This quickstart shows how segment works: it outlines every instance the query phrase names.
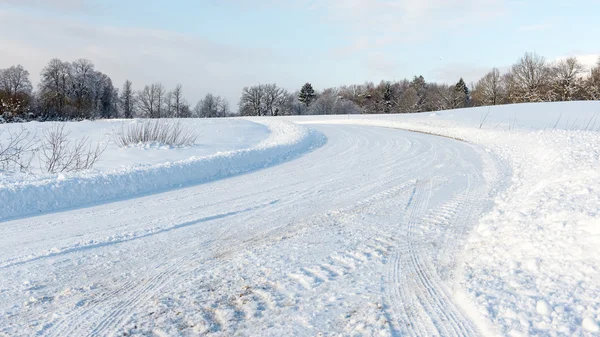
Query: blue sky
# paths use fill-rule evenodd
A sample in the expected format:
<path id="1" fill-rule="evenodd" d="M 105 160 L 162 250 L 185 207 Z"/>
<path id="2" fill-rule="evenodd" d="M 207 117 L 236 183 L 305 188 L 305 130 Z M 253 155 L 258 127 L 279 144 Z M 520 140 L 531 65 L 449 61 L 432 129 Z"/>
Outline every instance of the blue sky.
<path id="1" fill-rule="evenodd" d="M 600 11 L 600 0 L 564 1 L 446 0 L 319 0 L 222 0 L 176 1 L 154 0 L 0 0 L 0 68 L 21 63 L 30 71 L 35 84 L 43 67 L 53 56 L 67 61 L 85 57 L 93 61 L 98 69 L 110 75 L 119 87 L 126 78 L 132 80 L 137 88 L 149 83 L 161 81 L 169 88 L 181 83 L 192 104 L 209 92 L 224 96 L 236 105 L 242 87 L 262 83 L 275 83 L 292 91 L 309 81 L 318 89 L 345 84 L 358 84 L 366 81 L 397 80 L 421 74 L 428 80 L 451 83 L 462 76 L 469 82 L 477 79 L 493 66 L 505 69 L 526 52 L 537 52 L 552 61 L 560 57 L 576 55 L 586 64 L 594 63 L 600 53 L 600 25 L 597 16 Z"/>

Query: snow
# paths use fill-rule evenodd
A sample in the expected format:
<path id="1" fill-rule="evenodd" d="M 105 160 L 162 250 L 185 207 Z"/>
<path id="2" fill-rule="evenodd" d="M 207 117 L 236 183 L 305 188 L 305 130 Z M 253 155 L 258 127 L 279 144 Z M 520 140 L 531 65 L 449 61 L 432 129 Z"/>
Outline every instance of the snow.
<path id="1" fill-rule="evenodd" d="M 453 336 L 592 336 L 598 334 L 600 318 L 600 174 L 600 101 L 513 105 L 406 115 L 310 116 L 250 119 L 271 129 L 270 135 L 255 127 L 256 134 L 228 153 L 269 149 L 249 155 L 262 163 L 253 166 L 237 157 L 231 162 L 248 170 L 246 174 L 217 176 L 201 185 L 184 184 L 181 189 L 150 189 L 145 195 L 106 204 L 99 198 L 96 205 L 0 222 L 0 334 L 23 336 L 107 335 L 160 336 L 232 335 Z M 250 125 L 222 125 L 223 140 Z M 76 177 L 79 184 L 88 175 L 106 177 L 119 160 L 101 170 Z M 150 168 L 167 166 L 155 161 Z"/>
<path id="2" fill-rule="evenodd" d="M 138 165 L 149 165 L 180 161 L 193 157 L 201 157 L 216 153 L 249 148 L 256 145 L 267 138 L 270 132 L 269 128 L 262 124 L 237 119 L 183 119 L 179 121 L 184 128 L 193 129 L 198 138 L 193 146 L 178 148 L 172 148 L 159 144 L 142 144 L 120 149 L 115 143 L 114 138 L 116 134 L 132 125 L 142 123 L 142 119 L 132 120 L 111 120 L 87 121 L 63 123 L 45 122 L 44 123 L 36 122 L 5 124 L 0 126 L 1 130 L 9 130 L 14 132 L 24 128 L 39 138 L 43 137 L 43 132 L 57 125 L 64 125 L 66 132 L 70 132 L 71 139 L 79 139 L 87 136 L 93 144 L 100 143 L 107 146 L 99 162 L 93 168 L 97 170 L 104 171 Z M 33 161 L 34 172 L 39 173 L 37 162 Z M 178 120 L 162 119 L 168 123 L 177 123 Z M 1 137 L 7 138 L 8 133 L 4 133 Z"/>
<path id="3" fill-rule="evenodd" d="M 138 164 L 146 158 L 138 148 L 117 149 L 113 142 L 106 152 L 108 158 L 100 163 L 100 170 L 55 174 L 22 174 L 0 175 L 0 195 L 4 201 L 0 205 L 0 220 L 47 212 L 133 197 L 188 185 L 201 183 L 255 170 L 287 160 L 322 144 L 325 140 L 321 135 L 306 128 L 289 122 L 279 121 L 260 121 L 257 128 L 255 123 L 228 121 L 219 128 L 217 123 L 211 122 L 204 124 L 200 130 L 213 130 L 209 133 L 217 135 L 227 126 L 227 134 L 238 142 L 223 142 L 223 136 L 217 136 L 211 140 L 213 146 L 195 146 L 185 149 L 153 150 L 167 152 L 158 156 L 152 154 L 147 156 L 149 164 Z M 92 135 L 115 133 L 115 123 L 94 123 L 88 122 L 81 132 L 93 130 Z M 235 132 L 240 128 L 239 124 L 246 125 L 248 136 L 235 137 Z M 267 138 L 248 148 L 236 149 L 254 141 L 263 134 L 268 134 Z M 125 165 L 118 168 L 108 169 L 117 165 L 125 155 L 130 158 L 124 162 L 138 162 L 133 165 Z M 185 156 L 189 157 L 172 162 L 168 159 L 179 159 Z M 151 165 L 159 160 L 163 162 Z M 107 132 L 108 127 L 113 131 Z"/>
<path id="4" fill-rule="evenodd" d="M 582 327 L 583 329 L 590 332 L 595 333 L 600 332 L 600 329 L 597 322 L 592 318 L 588 317 L 587 317 L 583 320 Z"/>
<path id="5" fill-rule="evenodd" d="M 479 128 L 481 116 L 488 113 L 488 108 L 468 109 L 442 112 L 435 115 L 387 116 L 349 116 L 318 119 L 309 123 L 336 123 L 374 125 L 432 133 L 469 141 L 488 150 L 509 166 L 511 174 L 504 179 L 507 183 L 507 187 L 496 196 L 493 209 L 483 215 L 469 238 L 465 248 L 462 280 L 460 286 L 465 288 L 472 304 L 504 335 L 568 335 L 585 333 L 580 323 L 587 317 L 592 324 L 600 319 L 600 244 L 600 134 L 595 129 L 600 123 L 600 119 L 591 127 L 600 115 L 600 102 L 579 102 L 573 103 L 511 105 L 491 108 L 487 121 L 483 127 Z M 564 122 L 554 126 L 562 111 Z M 575 125 L 565 123 L 566 114 Z M 518 122 L 511 124 L 516 114 Z M 551 305 L 559 310 L 551 311 Z"/>

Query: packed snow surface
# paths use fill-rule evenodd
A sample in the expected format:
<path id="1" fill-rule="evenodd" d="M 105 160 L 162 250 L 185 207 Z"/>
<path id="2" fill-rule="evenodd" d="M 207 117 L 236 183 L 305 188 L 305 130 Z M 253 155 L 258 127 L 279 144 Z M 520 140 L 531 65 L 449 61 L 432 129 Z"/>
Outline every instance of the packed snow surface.
<path id="1" fill-rule="evenodd" d="M 267 148 L 281 148 L 280 144 L 296 144 L 269 160 L 267 155 L 257 154 L 263 161 L 242 175 L 223 175 L 228 179 L 189 181 L 183 188 L 164 191 L 104 204 L 95 199 L 93 206 L 0 222 L 0 334 L 12 336 L 161 336 L 234 335 L 263 336 L 312 335 L 372 336 L 543 336 L 598 335 L 600 318 L 600 132 L 600 102 L 579 102 L 555 104 L 528 104 L 405 115 L 313 116 L 257 120 L 265 129 L 237 119 L 229 133 L 255 132 L 255 138 L 243 140 L 235 151 L 258 148 L 277 133 L 277 125 L 290 131 L 296 121 L 299 136 L 276 138 Z M 92 174 L 105 176 L 113 167 Z M 166 164 L 153 161 L 148 167 Z"/>

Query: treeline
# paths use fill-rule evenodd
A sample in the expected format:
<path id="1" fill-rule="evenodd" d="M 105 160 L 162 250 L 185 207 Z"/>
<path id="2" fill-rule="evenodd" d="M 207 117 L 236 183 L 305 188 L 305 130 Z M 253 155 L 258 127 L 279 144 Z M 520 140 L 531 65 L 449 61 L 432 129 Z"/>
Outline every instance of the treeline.
<path id="1" fill-rule="evenodd" d="M 362 84 L 330 88 L 317 93 L 308 82 L 298 92 L 290 93 L 273 85 L 260 85 L 243 89 L 239 105 L 241 115 L 314 114 L 379 113 L 406 113 L 445 110 L 476 106 L 531 102 L 543 102 L 581 100 L 600 100 L 600 60 L 591 70 L 587 70 L 576 58 L 569 58 L 553 63 L 548 62 L 542 57 L 534 53 L 527 53 L 504 74 L 495 68 L 478 81 L 469 85 L 461 78 L 456 83 L 451 85 L 428 82 L 421 76 L 416 76 L 411 80 L 391 81 L 382 81 L 376 85 L 371 82 Z"/>
<path id="2" fill-rule="evenodd" d="M 296 92 L 290 92 L 273 84 L 263 84 L 244 88 L 238 106 L 238 114 L 246 116 L 261 116 L 319 114 L 392 113 L 407 113 L 443 110 L 475 106 L 530 102 L 544 102 L 578 100 L 600 100 L 600 58 L 595 66 L 588 70 L 575 58 L 569 58 L 553 63 L 534 53 L 526 53 L 503 75 L 496 67 L 475 83 L 468 84 L 461 78 L 453 85 L 427 82 L 423 76 L 416 76 L 411 80 L 393 81 L 382 81 L 376 85 L 370 82 L 359 85 L 344 86 L 317 91 L 308 82 Z M 67 63 L 53 58 L 42 71 L 38 88 L 35 92 L 29 78 L 29 72 L 19 65 L 0 70 L 0 122 L 39 120 L 55 120 L 146 117 L 154 118 L 213 117 L 233 116 L 227 101 L 219 96 L 208 94 L 192 108 L 183 95 L 183 87 L 179 85 L 169 91 L 160 83 L 145 85 L 141 90 L 135 91 L 131 82 L 126 80 L 121 90 L 115 88 L 110 77 L 96 69 L 91 61 L 82 59 Z"/>
<path id="3" fill-rule="evenodd" d="M 73 62 L 64 62 L 58 59 L 52 59 L 41 72 L 38 90 L 34 91 L 29 76 L 29 72 L 20 65 L 0 70 L 0 122 L 39 120 L 69 120 L 107 118 L 127 118 L 138 117 L 161 118 L 204 117 L 223 117 L 231 114 L 227 101 L 221 97 L 209 94 L 192 109 L 183 95 L 183 88 L 179 84 L 172 90 L 168 90 L 160 83 L 145 85 L 140 91 L 134 91 L 132 81 L 126 81 L 121 90 L 116 89 L 109 76 L 97 70 L 91 61 L 82 58 Z"/>

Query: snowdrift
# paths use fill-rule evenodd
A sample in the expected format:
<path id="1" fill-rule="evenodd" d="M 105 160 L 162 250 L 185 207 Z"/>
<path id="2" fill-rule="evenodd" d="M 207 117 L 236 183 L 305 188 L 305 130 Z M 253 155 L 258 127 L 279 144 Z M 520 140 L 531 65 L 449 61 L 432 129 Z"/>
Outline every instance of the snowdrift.
<path id="1" fill-rule="evenodd" d="M 268 138 L 251 148 L 216 153 L 212 155 L 191 158 L 175 162 L 144 166 L 136 166 L 102 172 L 94 171 L 38 177 L 34 176 L 27 179 L 11 181 L 0 186 L 0 221 L 15 218 L 128 198 L 220 179 L 266 167 L 283 162 L 324 144 L 326 140 L 325 136 L 309 128 L 289 122 L 263 119 L 254 121 L 268 127 L 271 132 Z"/>

